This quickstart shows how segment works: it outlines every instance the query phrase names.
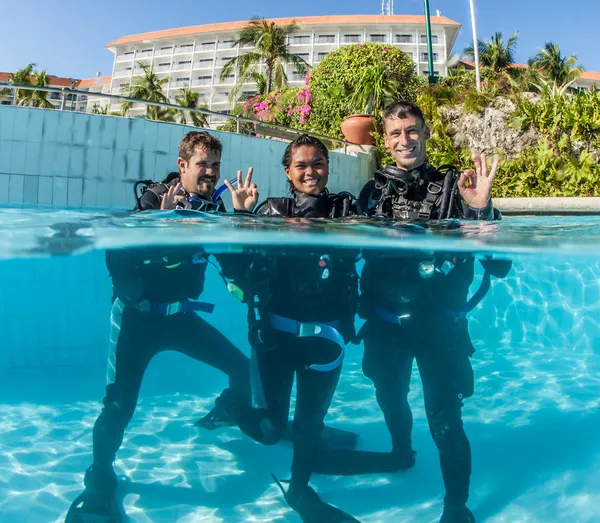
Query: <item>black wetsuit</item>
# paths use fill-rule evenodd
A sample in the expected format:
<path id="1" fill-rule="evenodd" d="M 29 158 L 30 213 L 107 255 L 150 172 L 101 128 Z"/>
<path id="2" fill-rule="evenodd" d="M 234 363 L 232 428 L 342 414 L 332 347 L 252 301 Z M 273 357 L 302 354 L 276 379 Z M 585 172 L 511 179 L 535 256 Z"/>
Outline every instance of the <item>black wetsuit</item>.
<path id="1" fill-rule="evenodd" d="M 200 305 L 188 300 L 198 300 L 203 291 L 208 258 L 201 247 L 159 247 L 106 251 L 107 266 L 113 282 L 113 306 L 111 316 L 111 338 L 112 358 L 109 362 L 109 378 L 103 410 L 94 427 L 94 466 L 104 468 L 110 467 L 121 444 L 125 430 L 134 412 L 142 379 L 148 364 L 155 355 L 164 350 L 175 350 L 220 370 L 229 377 L 230 388 L 221 396 L 247 407 L 250 401 L 249 359 L 215 328 L 197 315 L 193 308 Z M 179 181 L 175 178 L 164 184 L 158 184 L 145 191 L 138 206 L 140 210 L 160 208 L 160 196 Z"/>
<path id="2" fill-rule="evenodd" d="M 308 485 L 326 415 L 340 375 L 344 344 L 354 337 L 354 323 L 358 294 L 358 279 L 356 271 L 356 258 L 352 253 L 323 248 L 286 248 L 283 253 L 276 255 L 269 253 L 252 255 L 247 261 L 245 275 L 235 280 L 244 290 L 245 300 L 249 305 L 249 338 L 252 349 L 252 379 L 254 402 L 259 407 L 238 421 L 240 428 L 254 439 L 265 444 L 273 444 L 280 440 L 286 429 L 294 374 L 297 379 L 297 395 L 293 426 L 293 462 L 290 488 Z M 257 210 L 258 215 L 313 218 L 337 217 L 352 214 L 354 210 L 353 199 L 346 192 L 336 196 L 326 193 L 318 197 L 296 194 L 291 198 L 272 198 L 263 203 Z M 338 332 L 338 343 L 326 338 L 315 336 L 300 337 L 296 334 L 301 324 L 316 324 L 332 325 Z M 326 366 L 317 370 L 312 365 Z"/>
<path id="3" fill-rule="evenodd" d="M 469 288 L 473 280 L 475 259 L 468 254 L 443 252 L 430 253 L 422 251 L 400 255 L 365 253 L 365 264 L 361 277 L 361 294 L 360 315 L 367 320 L 361 332 L 364 342 L 363 372 L 374 382 L 378 402 L 391 435 L 394 456 L 411 455 L 412 413 L 407 400 L 413 360 L 416 359 L 422 380 L 426 412 L 432 436 L 439 450 L 442 473 L 446 489 L 445 504 L 461 506 L 467 502 L 471 470 L 471 449 L 460 418 L 463 399 L 472 396 L 474 389 L 474 378 L 470 358 L 474 352 L 465 315 Z M 456 182 L 458 174 L 455 170 L 443 174 L 426 163 L 417 174 L 417 185 L 412 187 L 403 196 L 397 193 L 393 184 L 380 177 L 367 183 L 359 195 L 358 207 L 361 214 L 409 221 L 448 218 L 491 220 L 500 216 L 490 202 L 486 208 L 479 210 L 470 208 L 458 194 Z M 497 276 L 505 276 L 510 268 L 509 262 L 484 259 L 483 264 L 487 272 Z"/>

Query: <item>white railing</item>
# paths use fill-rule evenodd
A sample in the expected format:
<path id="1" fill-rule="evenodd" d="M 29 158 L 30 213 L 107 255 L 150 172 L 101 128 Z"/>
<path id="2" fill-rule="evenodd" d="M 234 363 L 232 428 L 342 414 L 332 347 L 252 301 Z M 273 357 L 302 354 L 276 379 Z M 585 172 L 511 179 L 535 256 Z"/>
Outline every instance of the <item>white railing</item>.
<path id="1" fill-rule="evenodd" d="M 116 63 L 117 62 L 131 61 L 134 57 L 134 54 L 132 53 L 130 54 L 126 54 L 118 55 L 116 59 Z"/>
<path id="2" fill-rule="evenodd" d="M 147 58 L 152 57 L 153 51 L 151 50 L 147 50 L 145 51 L 137 52 L 136 55 L 136 59 L 143 58 Z"/>
<path id="3" fill-rule="evenodd" d="M 172 71 L 176 71 L 189 70 L 192 64 L 191 63 L 181 64 L 174 64 L 172 67 Z"/>
<path id="4" fill-rule="evenodd" d="M 170 65 L 163 65 L 155 67 L 155 71 L 158 73 L 168 73 L 170 69 Z"/>
<path id="5" fill-rule="evenodd" d="M 174 50 L 171 48 L 168 49 L 160 49 L 155 51 L 155 57 L 164 56 L 170 56 Z"/>
<path id="6" fill-rule="evenodd" d="M 130 75 L 131 71 L 129 70 L 122 70 L 118 71 L 115 71 L 115 72 L 113 76 L 115 78 L 120 78 L 127 77 Z"/>
<path id="7" fill-rule="evenodd" d="M 187 46 L 179 46 L 175 48 L 174 54 L 180 54 L 193 53 L 194 49 L 193 46 L 185 45 Z"/>
<path id="8" fill-rule="evenodd" d="M 213 65 L 214 61 L 212 59 L 210 60 L 205 62 L 201 61 L 198 61 L 194 62 L 193 67 L 195 69 L 211 69 Z"/>
<path id="9" fill-rule="evenodd" d="M 211 80 L 210 78 L 208 79 L 196 79 L 192 81 L 192 86 L 196 86 L 194 87 L 201 86 L 210 86 L 211 84 Z"/>
<path id="10" fill-rule="evenodd" d="M 214 51 L 216 46 L 217 45 L 213 42 L 211 43 L 207 43 L 201 44 L 196 47 L 196 52 L 201 52 Z"/>

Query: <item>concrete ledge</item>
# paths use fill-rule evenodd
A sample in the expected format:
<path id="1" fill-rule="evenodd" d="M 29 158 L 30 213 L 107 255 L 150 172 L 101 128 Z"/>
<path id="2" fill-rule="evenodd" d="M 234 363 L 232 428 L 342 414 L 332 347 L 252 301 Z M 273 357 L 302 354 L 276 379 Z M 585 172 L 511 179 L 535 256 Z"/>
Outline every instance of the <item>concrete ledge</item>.
<path id="1" fill-rule="evenodd" d="M 538 198 L 494 198 L 493 202 L 495 207 L 499 209 L 504 215 L 524 215 L 565 214 L 596 215 L 600 214 L 600 197 L 540 197 Z"/>

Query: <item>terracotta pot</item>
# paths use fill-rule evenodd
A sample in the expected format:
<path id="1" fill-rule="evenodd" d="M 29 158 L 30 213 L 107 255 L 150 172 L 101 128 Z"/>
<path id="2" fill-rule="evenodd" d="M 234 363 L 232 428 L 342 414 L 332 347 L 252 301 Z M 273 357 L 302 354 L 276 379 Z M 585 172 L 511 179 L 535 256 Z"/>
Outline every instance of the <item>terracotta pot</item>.
<path id="1" fill-rule="evenodd" d="M 374 145 L 374 140 L 371 134 L 375 129 L 372 118 L 372 115 L 360 114 L 348 116 L 342 123 L 340 128 L 347 141 L 361 145 Z"/>

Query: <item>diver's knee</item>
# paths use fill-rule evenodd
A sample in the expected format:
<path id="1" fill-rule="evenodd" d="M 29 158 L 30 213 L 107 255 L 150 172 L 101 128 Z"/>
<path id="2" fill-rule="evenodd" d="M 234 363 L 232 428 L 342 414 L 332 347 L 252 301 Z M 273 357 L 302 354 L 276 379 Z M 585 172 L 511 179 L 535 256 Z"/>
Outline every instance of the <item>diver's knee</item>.
<path id="1" fill-rule="evenodd" d="M 261 443 L 268 446 L 277 444 L 283 437 L 286 429 L 286 425 L 284 424 L 274 422 L 271 418 L 266 417 L 261 420 L 260 424 L 261 434 Z"/>

